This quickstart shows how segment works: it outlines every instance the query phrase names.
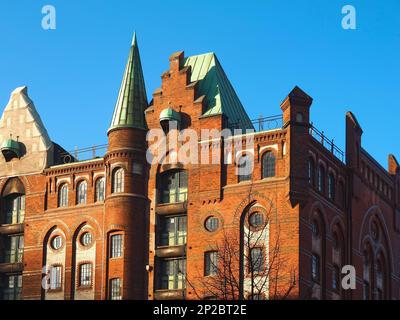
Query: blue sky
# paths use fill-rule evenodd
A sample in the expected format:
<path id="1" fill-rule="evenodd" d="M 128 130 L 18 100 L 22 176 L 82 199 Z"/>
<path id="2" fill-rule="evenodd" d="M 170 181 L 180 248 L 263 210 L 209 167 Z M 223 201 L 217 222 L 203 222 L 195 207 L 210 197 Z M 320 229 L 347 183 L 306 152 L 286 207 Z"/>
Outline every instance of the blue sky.
<path id="1" fill-rule="evenodd" d="M 186 56 L 214 50 L 251 118 L 280 114 L 279 104 L 296 84 L 314 98 L 310 116 L 315 125 L 344 148 L 345 112 L 350 109 L 356 115 L 364 130 L 363 145 L 383 166 L 387 168 L 387 153 L 394 153 L 400 159 L 399 134 L 400 103 L 398 97 L 400 82 L 400 21 L 397 17 L 400 10 L 400 0 L 351 0 L 345 1 L 329 0 L 199 1 L 167 1 L 45 0 L 1 1 L 0 9 L 0 107 L 4 108 L 14 87 L 26 85 L 52 139 L 69 150 L 77 146 L 81 148 L 107 142 L 106 131 L 109 125 L 126 61 L 133 31 L 137 31 L 148 96 L 159 86 L 161 73 L 168 69 L 168 57 L 173 51 L 185 50 Z M 42 6 L 52 4 L 57 11 L 57 29 L 45 31 L 41 28 Z M 341 8 L 349 3 L 356 8 L 357 30 L 344 30 L 341 26 L 342 15 Z"/>

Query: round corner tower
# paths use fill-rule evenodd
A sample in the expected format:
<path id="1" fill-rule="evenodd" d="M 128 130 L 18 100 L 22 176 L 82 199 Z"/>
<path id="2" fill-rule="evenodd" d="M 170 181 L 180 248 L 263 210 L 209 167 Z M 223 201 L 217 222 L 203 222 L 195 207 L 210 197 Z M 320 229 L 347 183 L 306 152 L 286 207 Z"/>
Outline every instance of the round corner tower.
<path id="1" fill-rule="evenodd" d="M 148 243 L 147 238 L 148 221 L 147 174 L 148 168 L 146 160 L 146 127 L 144 111 L 147 107 L 147 100 L 137 41 L 134 35 L 126 67 L 110 127 L 108 131 L 108 149 L 105 156 L 106 176 L 105 221 L 106 264 L 105 284 L 107 288 L 103 294 L 104 299 L 147 299 L 147 277 L 146 270 L 147 258 L 145 254 Z"/>

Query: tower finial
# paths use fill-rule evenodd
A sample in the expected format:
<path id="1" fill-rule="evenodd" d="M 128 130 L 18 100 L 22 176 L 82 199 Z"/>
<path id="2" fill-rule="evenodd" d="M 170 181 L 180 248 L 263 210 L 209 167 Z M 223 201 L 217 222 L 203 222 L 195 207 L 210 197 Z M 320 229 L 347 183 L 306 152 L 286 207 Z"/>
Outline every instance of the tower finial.
<path id="1" fill-rule="evenodd" d="M 137 43 L 136 36 L 136 31 L 134 31 L 132 41 L 132 46 L 136 46 L 136 41 Z"/>

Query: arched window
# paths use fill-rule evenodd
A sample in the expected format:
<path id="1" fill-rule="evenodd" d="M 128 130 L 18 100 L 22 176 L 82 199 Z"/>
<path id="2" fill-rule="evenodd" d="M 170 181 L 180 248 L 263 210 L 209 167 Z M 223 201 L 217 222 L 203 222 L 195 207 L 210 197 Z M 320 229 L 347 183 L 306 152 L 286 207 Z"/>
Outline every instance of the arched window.
<path id="1" fill-rule="evenodd" d="M 59 207 L 64 207 L 68 206 L 68 185 L 66 184 L 64 184 L 60 186 L 59 191 L 58 197 Z"/>
<path id="2" fill-rule="evenodd" d="M 321 164 L 318 169 L 318 191 L 319 191 L 323 193 L 325 190 L 325 169 Z"/>
<path id="3" fill-rule="evenodd" d="M 275 175 L 275 157 L 273 153 L 274 152 L 269 151 L 265 153 L 264 154 L 262 158 L 262 178 L 274 177 Z"/>
<path id="4" fill-rule="evenodd" d="M 346 196 L 344 184 L 341 180 L 340 182 L 339 180 L 338 189 L 339 205 L 344 208 L 345 206 Z"/>
<path id="5" fill-rule="evenodd" d="M 104 201 L 105 195 L 105 178 L 103 177 L 96 180 L 95 189 L 95 201 L 97 202 Z"/>
<path id="6" fill-rule="evenodd" d="M 77 189 L 77 204 L 86 204 L 87 196 L 87 183 L 86 181 L 82 181 L 78 184 Z"/>
<path id="7" fill-rule="evenodd" d="M 371 296 L 372 288 L 372 269 L 371 267 L 373 262 L 372 253 L 370 245 L 366 245 L 368 246 L 364 249 L 363 256 L 363 300 L 367 300 L 371 299 L 372 295 Z"/>
<path id="8" fill-rule="evenodd" d="M 253 164 L 252 157 L 246 154 L 243 154 L 238 158 L 237 167 L 238 182 L 248 181 L 251 180 L 252 176 L 253 168 Z"/>
<path id="9" fill-rule="evenodd" d="M 330 200 L 334 201 L 335 199 L 335 178 L 333 174 L 334 173 L 330 173 L 328 177 L 328 196 Z"/>
<path id="10" fill-rule="evenodd" d="M 318 210 L 313 213 L 313 216 L 311 221 L 312 231 L 311 239 L 312 245 L 311 266 L 310 274 L 311 272 L 311 279 L 316 285 L 320 286 L 320 290 L 313 293 L 313 298 L 320 299 L 324 299 L 326 296 L 326 282 L 328 278 L 326 276 L 326 228 L 323 217 L 323 213 Z"/>
<path id="11" fill-rule="evenodd" d="M 160 189 L 159 197 L 160 195 L 159 203 L 171 203 L 182 202 L 186 201 L 187 197 L 188 179 L 186 171 L 182 170 L 171 170 L 166 172 L 162 173 L 159 183 L 159 191 Z"/>
<path id="12" fill-rule="evenodd" d="M 315 163 L 313 159 L 311 158 L 309 158 L 308 161 L 308 178 L 309 184 L 314 185 L 315 183 Z"/>
<path id="13" fill-rule="evenodd" d="M 382 253 L 379 253 L 376 262 L 376 267 L 375 265 L 376 275 L 376 281 L 375 279 L 376 287 L 376 299 L 379 300 L 387 299 L 386 288 L 386 274 L 384 257 L 383 257 Z"/>
<path id="14" fill-rule="evenodd" d="M 112 187 L 112 192 L 115 193 L 119 193 L 124 192 L 124 172 L 123 168 L 118 168 L 113 172 Z"/>

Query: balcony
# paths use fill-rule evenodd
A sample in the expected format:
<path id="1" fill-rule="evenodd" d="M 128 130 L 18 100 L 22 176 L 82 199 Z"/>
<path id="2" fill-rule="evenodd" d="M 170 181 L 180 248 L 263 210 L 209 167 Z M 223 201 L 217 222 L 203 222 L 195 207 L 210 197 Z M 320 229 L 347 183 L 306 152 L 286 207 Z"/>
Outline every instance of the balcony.
<path id="1" fill-rule="evenodd" d="M 158 290 L 154 292 L 154 299 L 157 300 L 184 300 L 185 298 L 185 290 L 183 289 L 179 290 Z"/>
<path id="2" fill-rule="evenodd" d="M 160 191 L 159 194 L 160 195 L 159 200 L 156 206 L 156 213 L 160 215 L 164 215 L 180 213 L 185 213 L 187 210 L 187 191 L 179 191 L 181 192 L 172 193 L 168 191 Z"/>
<path id="3" fill-rule="evenodd" d="M 24 232 L 24 224 L 22 223 L 18 223 L 20 224 L 6 224 L 0 225 L 0 234 L 6 235 L 22 233 Z"/>
<path id="4" fill-rule="evenodd" d="M 0 273 L 11 273 L 22 272 L 23 270 L 23 263 L 21 262 L 16 262 L 14 263 L 1 263 L 0 266 Z"/>
<path id="5" fill-rule="evenodd" d="M 180 257 L 185 256 L 186 252 L 186 245 L 180 245 L 176 246 L 167 246 L 157 247 L 157 249 L 155 251 L 155 255 L 160 258 L 169 258 Z"/>

